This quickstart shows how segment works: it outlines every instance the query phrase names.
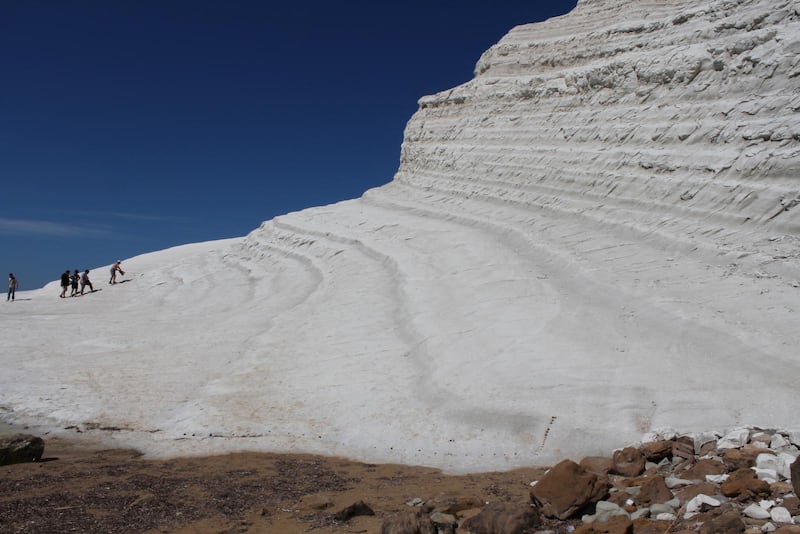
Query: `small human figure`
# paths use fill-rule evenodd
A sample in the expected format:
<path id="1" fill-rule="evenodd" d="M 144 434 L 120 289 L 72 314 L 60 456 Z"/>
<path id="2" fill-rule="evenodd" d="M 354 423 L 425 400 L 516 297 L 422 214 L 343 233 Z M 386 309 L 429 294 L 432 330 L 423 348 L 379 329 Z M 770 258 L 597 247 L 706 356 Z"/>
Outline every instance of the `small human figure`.
<path id="1" fill-rule="evenodd" d="M 15 299 L 15 292 L 19 284 L 17 279 L 13 273 L 9 273 L 8 291 L 7 300 L 14 301 Z"/>
<path id="2" fill-rule="evenodd" d="M 84 272 L 81 278 L 81 289 L 80 294 L 83 295 L 86 287 L 89 286 L 90 292 L 94 292 L 93 286 L 89 278 L 89 271 L 87 268 Z"/>
<path id="3" fill-rule="evenodd" d="M 66 270 L 61 276 L 61 286 L 62 290 L 60 296 L 61 298 L 65 298 L 67 289 L 70 285 L 70 271 Z"/>
<path id="4" fill-rule="evenodd" d="M 118 272 L 124 276 L 125 272 L 121 268 L 121 260 L 117 260 L 112 266 L 110 270 L 110 276 L 109 284 L 116 284 L 116 273 Z"/>
<path id="5" fill-rule="evenodd" d="M 70 296 L 73 297 L 78 295 L 78 290 L 80 278 L 79 272 L 76 268 L 70 278 L 71 282 L 71 292 Z"/>

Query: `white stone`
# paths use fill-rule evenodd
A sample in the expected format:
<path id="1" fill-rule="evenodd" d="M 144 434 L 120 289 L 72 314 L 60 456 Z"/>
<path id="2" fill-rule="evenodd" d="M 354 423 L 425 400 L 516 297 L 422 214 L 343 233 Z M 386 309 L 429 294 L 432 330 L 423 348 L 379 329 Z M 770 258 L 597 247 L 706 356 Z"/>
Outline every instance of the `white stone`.
<path id="1" fill-rule="evenodd" d="M 693 485 L 697 483 L 696 481 L 692 480 L 682 479 L 677 477 L 671 476 L 665 477 L 665 483 L 668 488 L 672 489 L 677 487 L 684 486 Z"/>
<path id="2" fill-rule="evenodd" d="M 598 501 L 595 508 L 597 521 L 602 522 L 608 521 L 611 517 L 619 515 L 624 515 L 629 517 L 629 513 L 616 504 L 608 501 Z"/>
<path id="3" fill-rule="evenodd" d="M 690 513 L 695 512 L 701 511 L 704 505 L 713 507 L 717 507 L 721 505 L 720 501 L 714 498 L 704 494 L 699 494 L 692 498 L 686 505 L 686 512 Z"/>
<path id="4" fill-rule="evenodd" d="M 777 528 L 773 523 L 769 522 L 768 522 L 763 525 L 762 526 L 760 530 L 765 533 L 772 532 L 773 532 L 778 529 Z"/>
<path id="5" fill-rule="evenodd" d="M 661 513 L 674 513 L 676 506 L 671 506 L 665 503 L 653 503 L 649 508 L 651 512 L 651 515 L 657 515 Z"/>
<path id="6" fill-rule="evenodd" d="M 770 514 L 771 520 L 777 523 L 793 523 L 793 519 L 789 511 L 784 507 L 777 506 L 771 509 Z"/>
<path id="7" fill-rule="evenodd" d="M 762 445 L 768 448 L 770 443 L 771 443 L 772 437 L 771 435 L 763 432 L 754 432 L 750 438 L 751 444 L 755 445 L 760 447 Z"/>
<path id="8" fill-rule="evenodd" d="M 703 446 L 708 443 L 715 442 L 719 439 L 719 434 L 716 432 L 710 431 L 712 432 L 704 432 L 694 435 L 694 444 L 695 454 L 699 454 Z"/>
<path id="9" fill-rule="evenodd" d="M 658 521 L 673 521 L 676 519 L 676 515 L 673 513 L 661 513 L 657 514 L 655 519 Z"/>
<path id="10" fill-rule="evenodd" d="M 773 454 L 766 453 L 762 453 L 757 455 L 755 465 L 756 468 L 760 469 L 764 469 L 773 470 L 777 472 L 779 464 L 779 461 L 777 456 Z"/>
<path id="11" fill-rule="evenodd" d="M 785 432 L 787 439 L 795 446 L 800 447 L 800 430 L 791 430 Z"/>
<path id="12" fill-rule="evenodd" d="M 744 508 L 745 509 L 741 512 L 748 517 L 755 519 L 766 519 L 770 518 L 770 513 L 757 504 L 753 503 Z"/>
<path id="13" fill-rule="evenodd" d="M 725 473 L 717 475 L 706 475 L 705 478 L 707 482 L 715 483 L 720 484 L 725 481 L 729 478 L 729 474 Z"/>
<path id="14" fill-rule="evenodd" d="M 641 437 L 640 442 L 642 444 L 654 443 L 662 439 L 658 432 L 652 431 L 646 433 Z"/>
<path id="15" fill-rule="evenodd" d="M 725 449 L 740 448 L 746 444 L 747 444 L 750 436 L 750 430 L 746 428 L 741 428 L 729 432 L 717 441 L 717 449 Z"/>
<path id="16" fill-rule="evenodd" d="M 777 503 L 773 500 L 760 500 L 758 504 L 758 506 L 767 511 L 774 507 Z"/>
<path id="17" fill-rule="evenodd" d="M 776 470 L 772 469 L 763 469 L 754 467 L 753 469 L 756 474 L 758 479 L 765 481 L 771 484 L 777 482 L 779 478 Z"/>
<path id="18" fill-rule="evenodd" d="M 774 450 L 778 450 L 791 445 L 790 441 L 786 439 L 783 435 L 777 433 L 773 435 L 770 445 L 770 448 Z"/>
<path id="19" fill-rule="evenodd" d="M 641 508 L 630 514 L 630 520 L 634 521 L 641 518 L 649 518 L 651 514 L 651 510 L 648 508 Z"/>
<path id="20" fill-rule="evenodd" d="M 791 465 L 796 460 L 796 456 L 790 453 L 784 452 L 780 452 L 777 457 L 778 461 L 777 472 L 783 479 L 787 480 L 791 480 Z"/>

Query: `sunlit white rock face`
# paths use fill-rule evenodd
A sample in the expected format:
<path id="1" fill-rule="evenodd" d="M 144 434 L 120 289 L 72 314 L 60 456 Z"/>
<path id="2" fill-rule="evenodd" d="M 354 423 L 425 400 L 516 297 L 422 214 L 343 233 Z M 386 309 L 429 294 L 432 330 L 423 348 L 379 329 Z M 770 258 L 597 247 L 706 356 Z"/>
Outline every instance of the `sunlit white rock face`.
<path id="1" fill-rule="evenodd" d="M 124 261 L 132 280 L 65 307 L 54 307 L 50 287 L 34 294 L 26 313 L 2 311 L 5 322 L 30 334 L 8 340 L 1 355 L 7 372 L 0 376 L 0 404 L 10 419 L 49 421 L 51 426 L 124 429 L 100 435 L 162 455 L 238 450 L 288 450 L 344 455 L 365 460 L 435 465 L 457 472 L 507 468 L 607 452 L 664 428 L 698 432 L 747 426 L 800 429 L 797 405 L 800 287 L 800 20 L 796 1 L 692 1 L 581 1 L 573 13 L 542 23 L 517 27 L 479 59 L 472 82 L 423 99 L 406 129 L 399 171 L 392 182 L 357 199 L 275 218 L 242 239 L 194 245 Z M 77 330 L 56 328 L 67 319 L 81 326 Z"/>
<path id="2" fill-rule="evenodd" d="M 476 68 L 476 78 L 463 86 L 419 100 L 421 108 L 406 128 L 402 166 L 395 181 L 418 189 L 428 187 L 448 194 L 566 213 L 629 226 L 644 232 L 660 231 L 669 239 L 685 239 L 688 233 L 745 233 L 764 228 L 797 234 L 800 224 L 800 197 L 798 143 L 800 136 L 800 28 L 797 2 L 724 1 L 682 2 L 584 1 L 572 14 L 540 24 L 517 27 L 483 55 Z"/>

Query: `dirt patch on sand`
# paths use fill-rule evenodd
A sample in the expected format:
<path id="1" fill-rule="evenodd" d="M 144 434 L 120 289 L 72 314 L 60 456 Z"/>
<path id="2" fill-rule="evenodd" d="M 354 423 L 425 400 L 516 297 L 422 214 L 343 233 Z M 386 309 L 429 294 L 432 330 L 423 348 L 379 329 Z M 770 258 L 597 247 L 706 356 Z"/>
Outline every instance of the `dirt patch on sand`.
<path id="1" fill-rule="evenodd" d="M 458 515 L 465 517 L 475 513 L 486 501 L 505 500 L 519 502 L 529 499 L 530 482 L 541 477 L 544 469 L 534 468 L 498 473 L 450 476 L 433 469 L 395 465 L 375 465 L 321 456 L 253 453 L 165 460 L 148 460 L 132 450 L 86 450 L 85 446 L 54 438 L 47 440 L 43 462 L 0 466 L 0 533 L 84 532 L 147 533 L 304 533 L 377 533 L 386 515 L 411 509 L 407 503 L 415 499 L 430 502 L 476 503 L 474 513 L 468 509 Z M 375 511 L 375 516 L 359 516 L 340 523 L 331 516 L 358 501 L 364 501 Z"/>

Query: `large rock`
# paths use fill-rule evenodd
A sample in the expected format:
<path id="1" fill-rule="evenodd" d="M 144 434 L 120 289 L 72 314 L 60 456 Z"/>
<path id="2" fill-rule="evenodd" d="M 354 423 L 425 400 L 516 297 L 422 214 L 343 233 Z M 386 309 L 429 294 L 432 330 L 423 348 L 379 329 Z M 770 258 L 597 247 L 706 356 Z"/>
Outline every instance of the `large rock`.
<path id="1" fill-rule="evenodd" d="M 380 533 L 383 534 L 437 534 L 436 528 L 428 515 L 418 510 L 400 513 L 387 517 L 383 522 Z"/>
<path id="2" fill-rule="evenodd" d="M 640 448 L 641 451 L 647 461 L 655 462 L 659 462 L 665 458 L 672 458 L 672 440 L 659 440 L 643 444 Z"/>
<path id="3" fill-rule="evenodd" d="M 692 467 L 681 474 L 682 478 L 690 480 L 705 480 L 706 475 L 717 475 L 725 473 L 727 469 L 724 463 L 715 460 L 707 459 L 701 459 Z"/>
<path id="4" fill-rule="evenodd" d="M 754 467 L 756 459 L 759 454 L 763 453 L 763 449 L 761 449 L 752 445 L 747 445 L 739 449 L 731 449 L 724 452 L 723 461 L 730 471 L 734 471 L 738 469 Z"/>
<path id="5" fill-rule="evenodd" d="M 485 507 L 479 514 L 464 521 L 462 528 L 473 534 L 522 534 L 541 525 L 541 517 L 538 509 L 529 505 L 494 502 Z"/>
<path id="6" fill-rule="evenodd" d="M 790 465 L 790 472 L 792 485 L 796 496 L 800 498 L 800 456 Z"/>
<path id="7" fill-rule="evenodd" d="M 41 460 L 44 450 L 44 441 L 40 438 L 35 436 L 19 434 L 8 438 L 0 438 L 0 465 L 7 465 L 16 463 L 33 462 Z"/>
<path id="8" fill-rule="evenodd" d="M 723 495 L 727 497 L 736 497 L 742 499 L 752 499 L 760 496 L 765 497 L 769 495 L 771 490 L 769 484 L 765 481 L 759 480 L 754 472 L 750 469 L 743 468 L 733 472 L 727 480 L 721 484 L 720 490 Z"/>
<path id="9" fill-rule="evenodd" d="M 625 516 L 614 516 L 606 522 L 599 522 L 583 525 L 574 531 L 574 534 L 634 534 L 633 524 L 629 518 Z"/>
<path id="10" fill-rule="evenodd" d="M 627 477 L 634 477 L 640 475 L 644 470 L 646 460 L 644 455 L 639 449 L 632 447 L 627 447 L 623 449 L 615 451 L 613 455 L 613 468 L 612 472 Z"/>
<path id="11" fill-rule="evenodd" d="M 371 516 L 375 514 L 371 507 L 362 501 L 358 501 L 353 504 L 339 511 L 331 516 L 337 521 L 345 522 L 356 516 Z"/>
<path id="12" fill-rule="evenodd" d="M 589 471 L 600 476 L 608 475 L 614 469 L 614 462 L 611 458 L 598 456 L 592 456 L 581 459 L 580 466 Z"/>
<path id="13" fill-rule="evenodd" d="M 566 519 L 587 505 L 599 501 L 608 493 L 609 485 L 606 477 L 599 477 L 583 468 L 571 460 L 564 460 L 555 466 L 543 476 L 533 488 L 531 492 L 532 499 L 540 505 L 544 515 L 551 518 Z"/>
<path id="14" fill-rule="evenodd" d="M 697 531 L 701 534 L 740 534 L 745 532 L 746 526 L 738 514 L 734 512 L 727 512 L 704 523 Z"/>
<path id="15" fill-rule="evenodd" d="M 639 505 L 644 506 L 648 506 L 655 503 L 663 503 L 672 499 L 673 495 L 671 491 L 667 486 L 663 477 L 659 475 L 648 478 L 642 485 L 639 492 L 636 496 L 635 502 Z"/>

